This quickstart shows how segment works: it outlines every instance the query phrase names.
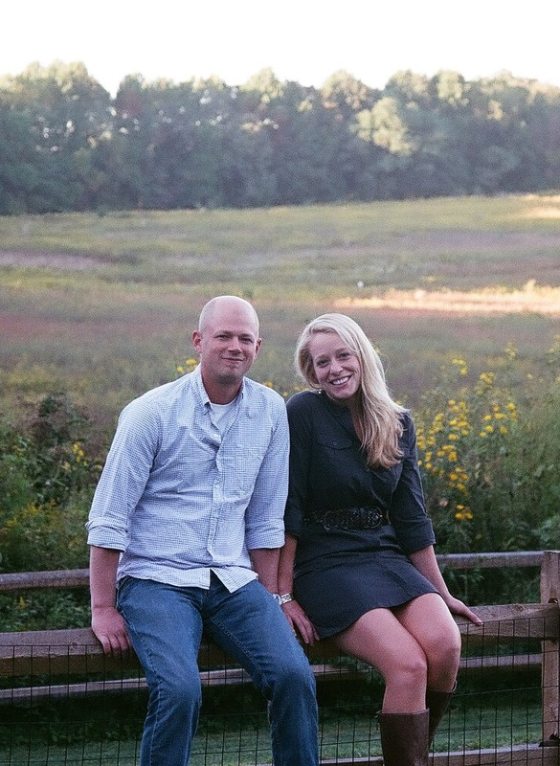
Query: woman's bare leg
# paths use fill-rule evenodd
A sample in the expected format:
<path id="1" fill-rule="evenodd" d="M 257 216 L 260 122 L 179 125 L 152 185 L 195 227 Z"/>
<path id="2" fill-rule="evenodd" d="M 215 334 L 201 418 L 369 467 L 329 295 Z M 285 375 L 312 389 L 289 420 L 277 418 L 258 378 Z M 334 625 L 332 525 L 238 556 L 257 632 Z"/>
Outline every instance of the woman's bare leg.
<path id="1" fill-rule="evenodd" d="M 427 685 L 427 661 L 425 653 L 419 642 L 389 609 L 380 608 L 369 611 L 334 639 L 341 650 L 375 667 L 383 676 L 385 683 L 385 692 L 383 706 L 383 713 L 416 713 L 426 710 L 425 698 Z"/>
<path id="2" fill-rule="evenodd" d="M 416 641 L 421 647 L 427 662 L 427 687 L 431 690 L 441 692 L 451 692 L 455 687 L 461 652 L 461 639 L 459 630 L 445 603 L 437 594 L 426 594 L 393 611 L 396 617 L 404 628 Z"/>

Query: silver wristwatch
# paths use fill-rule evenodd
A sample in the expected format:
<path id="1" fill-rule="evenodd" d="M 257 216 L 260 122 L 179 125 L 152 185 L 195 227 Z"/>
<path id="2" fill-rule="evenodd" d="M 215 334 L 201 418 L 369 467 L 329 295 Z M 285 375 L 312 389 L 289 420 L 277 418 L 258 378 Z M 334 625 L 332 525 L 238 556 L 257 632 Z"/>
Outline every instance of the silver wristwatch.
<path id="1" fill-rule="evenodd" d="M 293 600 L 293 597 L 291 593 L 282 594 L 282 595 L 275 593 L 272 594 L 273 597 L 277 602 L 280 606 Z"/>

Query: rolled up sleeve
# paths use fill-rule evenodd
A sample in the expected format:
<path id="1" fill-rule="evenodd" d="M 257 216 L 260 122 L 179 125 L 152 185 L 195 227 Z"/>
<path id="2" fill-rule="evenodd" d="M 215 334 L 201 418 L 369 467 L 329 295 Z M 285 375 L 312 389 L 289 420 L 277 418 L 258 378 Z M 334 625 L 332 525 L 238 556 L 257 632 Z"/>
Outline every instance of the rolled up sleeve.
<path id="1" fill-rule="evenodd" d="M 288 486 L 289 433 L 285 405 L 280 396 L 275 404 L 270 441 L 259 470 L 250 502 L 246 512 L 245 532 L 247 549 L 278 548 L 284 545 L 284 512 Z"/>
<path id="2" fill-rule="evenodd" d="M 121 414 L 116 432 L 94 495 L 86 528 L 88 532 L 87 543 L 91 545 L 124 551 L 128 543 L 128 533 L 130 517 L 142 495 L 150 474 L 154 453 L 157 448 L 158 428 L 156 418 L 148 411 L 132 403 Z"/>

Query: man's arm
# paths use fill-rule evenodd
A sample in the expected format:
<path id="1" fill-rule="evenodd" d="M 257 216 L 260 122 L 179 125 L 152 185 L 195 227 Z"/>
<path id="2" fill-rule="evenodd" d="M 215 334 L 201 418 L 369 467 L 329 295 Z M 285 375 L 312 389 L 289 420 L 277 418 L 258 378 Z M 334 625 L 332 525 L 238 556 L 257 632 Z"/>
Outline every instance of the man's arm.
<path id="1" fill-rule="evenodd" d="M 90 589 L 91 595 L 92 629 L 95 635 L 101 643 L 106 654 L 118 654 L 129 649 L 131 645 L 124 620 L 116 608 L 116 574 L 120 555 L 120 551 L 90 545 Z"/>
<path id="2" fill-rule="evenodd" d="M 131 647 L 124 620 L 116 608 L 116 579 L 120 553 L 126 549 L 128 542 L 128 528 L 132 512 L 142 495 L 149 477 L 154 455 L 159 443 L 159 421 L 155 410 L 137 400 L 123 410 L 106 462 L 95 492 L 87 524 L 90 553 L 90 580 L 92 623 L 92 630 L 101 643 L 106 654 L 119 653 Z"/>
<path id="3" fill-rule="evenodd" d="M 280 549 L 254 549 L 249 552 L 253 568 L 257 574 L 260 582 L 268 590 L 272 593 L 277 593 L 278 569 Z"/>
<path id="4" fill-rule="evenodd" d="M 245 518 L 245 527 L 246 543 L 249 551 L 278 549 L 284 544 L 284 514 L 288 485 L 289 433 L 285 406 L 281 399 L 276 408 L 275 415 L 276 419 L 271 438 L 257 475 L 251 499 L 247 508 Z"/>

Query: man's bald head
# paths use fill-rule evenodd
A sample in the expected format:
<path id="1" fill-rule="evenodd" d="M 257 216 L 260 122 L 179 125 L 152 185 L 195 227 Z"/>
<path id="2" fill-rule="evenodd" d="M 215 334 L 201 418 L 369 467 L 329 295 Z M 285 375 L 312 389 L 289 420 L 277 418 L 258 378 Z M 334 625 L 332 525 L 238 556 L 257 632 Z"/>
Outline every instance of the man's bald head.
<path id="1" fill-rule="evenodd" d="M 202 333 L 209 322 L 211 322 L 216 313 L 231 312 L 236 314 L 240 312 L 246 312 L 248 317 L 251 317 L 255 327 L 255 336 L 258 337 L 259 333 L 259 319 L 256 311 L 252 305 L 247 301 L 236 296 L 228 295 L 224 295 L 215 297 L 206 303 L 202 309 L 199 318 L 198 327 L 198 331 Z"/>

